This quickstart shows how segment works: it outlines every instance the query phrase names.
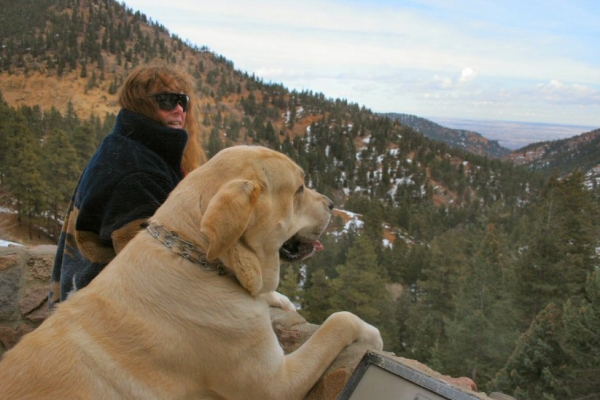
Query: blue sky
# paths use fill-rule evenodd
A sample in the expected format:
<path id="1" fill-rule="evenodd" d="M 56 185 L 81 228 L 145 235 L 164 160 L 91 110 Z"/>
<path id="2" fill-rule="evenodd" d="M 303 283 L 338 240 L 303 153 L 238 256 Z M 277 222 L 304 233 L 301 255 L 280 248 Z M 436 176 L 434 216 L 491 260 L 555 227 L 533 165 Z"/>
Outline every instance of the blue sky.
<path id="1" fill-rule="evenodd" d="M 346 99 L 377 112 L 399 112 L 431 117 L 534 122 L 600 127 L 600 1 L 514 0 L 414 0 L 410 1 L 374 0 L 306 0 L 298 1 L 276 0 L 247 1 L 219 0 L 180 0 L 173 2 L 146 0 L 125 0 L 127 7 L 140 11 L 182 38 L 198 46 L 204 46 L 233 62 L 236 69 L 255 74 L 266 82 L 282 83 L 286 88 L 324 93 L 325 97 Z"/>

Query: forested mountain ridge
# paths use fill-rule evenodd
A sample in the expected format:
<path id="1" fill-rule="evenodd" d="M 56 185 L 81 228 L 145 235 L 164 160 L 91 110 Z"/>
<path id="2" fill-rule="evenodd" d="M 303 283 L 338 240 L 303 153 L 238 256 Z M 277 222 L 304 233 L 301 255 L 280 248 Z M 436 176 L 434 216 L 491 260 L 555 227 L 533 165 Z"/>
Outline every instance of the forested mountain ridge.
<path id="1" fill-rule="evenodd" d="M 337 205 L 342 206 L 350 194 L 361 194 L 395 205 L 425 201 L 437 205 L 464 205 L 476 199 L 487 202 L 504 198 L 509 202 L 529 197 L 522 189 L 539 187 L 540 179 L 521 171 L 522 179 L 501 179 L 515 174 L 516 170 L 507 164 L 491 161 L 430 141 L 407 127 L 344 100 L 326 98 L 323 94 L 289 91 L 279 84 L 267 84 L 234 68 L 233 63 L 203 47 L 191 46 L 144 15 L 111 1 L 43 0 L 26 0 L 18 4 L 3 1 L 2 48 L 2 70 L 0 88 L 4 101 L 24 114 L 40 139 L 48 138 L 56 127 L 68 128 L 83 124 L 90 143 L 84 143 L 85 132 L 66 132 L 83 164 L 107 130 L 117 108 L 115 100 L 116 89 L 132 67 L 159 57 L 186 67 L 196 79 L 205 148 L 209 156 L 225 146 L 237 143 L 258 143 L 282 149 L 305 167 L 311 183 L 337 200 Z M 59 115 L 68 120 L 66 124 L 52 118 Z M 493 176 L 496 183 L 486 182 Z"/>
<path id="2" fill-rule="evenodd" d="M 491 158 L 501 158 L 510 153 L 510 150 L 499 145 L 498 141 L 490 140 L 476 132 L 460 129 L 453 129 L 442 126 L 427 119 L 419 117 L 414 115 L 401 113 L 387 113 L 383 115 L 399 120 L 403 124 L 408 126 L 421 133 L 432 140 L 439 141 L 447 144 L 452 147 L 461 149 L 482 156 L 487 156 Z"/>
<path id="3" fill-rule="evenodd" d="M 535 170 L 550 174 L 555 170 L 562 176 L 570 173 L 577 169 L 589 173 L 600 167 L 600 128 L 571 138 L 553 141 L 534 143 L 511 153 L 504 158 L 518 165 L 523 165 Z"/>
<path id="4" fill-rule="evenodd" d="M 234 143 L 258 143 L 287 153 L 305 169 L 308 184 L 334 199 L 337 208 L 361 214 L 361 228 L 349 227 L 339 215 L 331 222 L 331 233 L 321 240 L 327 249 L 301 265 L 285 265 L 280 288 L 300 305 L 302 314 L 319 324 L 328 313 L 341 309 L 351 310 L 381 328 L 388 350 L 425 362 L 446 374 L 471 376 L 481 386 L 522 394 L 518 399 L 567 398 L 593 393 L 599 381 L 580 374 L 598 369 L 599 357 L 587 359 L 581 353 L 598 354 L 600 347 L 596 336 L 578 338 L 579 332 L 596 332 L 600 315 L 594 269 L 600 266 L 597 252 L 600 221 L 597 190 L 586 188 L 583 173 L 549 177 L 505 161 L 483 157 L 431 140 L 407 126 L 346 100 L 326 98 L 324 94 L 292 91 L 239 71 L 224 57 L 186 43 L 140 13 L 111 0 L 24 0 L 18 3 L 0 0 L 3 12 L 0 27 L 1 64 L 0 81 L 0 192 L 3 204 L 18 211 L 21 220 L 55 234 L 81 170 L 100 141 L 110 131 L 116 115 L 115 91 L 132 66 L 160 57 L 184 66 L 196 78 L 204 145 L 209 156 Z M 540 342 L 536 332 L 553 330 L 552 357 L 536 348 Z M 392 227 L 396 238 L 382 237 L 384 224 Z M 397 287 L 393 297 L 386 287 Z"/>
<path id="5" fill-rule="evenodd" d="M 126 8 L 120 3 L 111 1 L 27 0 L 20 4 L 3 0 L 0 4 L 3 8 L 0 25 L 2 77 L 0 85 L 5 101 L 14 106 L 38 106 L 44 110 L 54 108 L 61 113 L 67 113 L 68 103 L 79 118 L 87 118 L 92 114 L 103 118 L 105 112 L 115 113 L 118 109 L 116 101 L 116 90 L 132 67 L 159 58 L 184 66 L 195 75 L 211 82 L 205 86 L 202 80 L 198 83 L 198 96 L 209 97 L 205 94 L 213 89 L 221 68 L 233 73 L 230 62 L 213 54 L 206 49 L 188 46 L 176 35 L 172 35 L 159 23 L 151 21 L 144 15 Z M 237 83 L 243 78 L 238 74 Z"/>

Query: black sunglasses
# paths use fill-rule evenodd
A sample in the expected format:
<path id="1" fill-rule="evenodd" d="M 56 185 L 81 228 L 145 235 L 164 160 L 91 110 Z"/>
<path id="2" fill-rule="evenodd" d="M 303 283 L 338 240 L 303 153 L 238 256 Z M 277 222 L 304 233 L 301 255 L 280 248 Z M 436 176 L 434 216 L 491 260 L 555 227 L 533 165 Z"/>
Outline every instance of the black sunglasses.
<path id="1" fill-rule="evenodd" d="M 181 105 L 183 112 L 187 112 L 187 109 L 190 101 L 190 97 L 186 94 L 172 93 L 160 93 L 152 95 L 160 109 L 166 111 L 172 111 L 178 104 Z"/>

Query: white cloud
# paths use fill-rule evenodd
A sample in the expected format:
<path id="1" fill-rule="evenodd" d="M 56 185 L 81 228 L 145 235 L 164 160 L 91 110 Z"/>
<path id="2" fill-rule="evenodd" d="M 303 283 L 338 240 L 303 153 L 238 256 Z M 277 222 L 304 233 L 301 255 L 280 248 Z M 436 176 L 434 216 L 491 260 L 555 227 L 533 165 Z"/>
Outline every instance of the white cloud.
<path id="1" fill-rule="evenodd" d="M 433 80 L 434 83 L 439 84 L 439 87 L 443 89 L 450 89 L 456 86 L 454 82 L 451 78 L 439 76 L 440 75 L 434 75 Z"/>
<path id="2" fill-rule="evenodd" d="M 576 83 L 570 84 L 566 84 L 560 81 L 553 79 L 549 83 L 543 84 L 538 84 L 535 88 L 532 93 L 535 96 L 541 96 L 547 101 L 552 103 L 573 104 L 595 104 L 600 105 L 600 91 L 589 86 Z"/>
<path id="3" fill-rule="evenodd" d="M 477 74 L 472 68 L 468 67 L 462 70 L 460 77 L 458 81 L 459 84 L 463 84 L 473 80 L 477 75 Z"/>
<path id="4" fill-rule="evenodd" d="M 465 67 L 460 73 L 456 74 L 453 78 L 437 74 L 433 76 L 431 84 L 424 84 L 431 89 L 435 89 L 450 90 L 457 89 L 466 84 L 474 80 L 477 74 L 471 67 Z"/>
<path id="5" fill-rule="evenodd" d="M 378 111 L 408 112 L 434 115 L 442 113 L 471 113 L 480 118 L 497 117 L 515 119 L 519 117 L 561 119 L 567 124 L 572 117 L 588 124 L 600 124 L 599 102 L 600 74 L 599 10 L 595 3 L 580 4 L 549 0 L 550 4 L 509 0 L 501 2 L 421 0 L 407 2 L 374 1 L 307 0 L 300 2 L 269 0 L 246 2 L 195 0 L 182 0 L 168 4 L 161 0 L 126 0 L 128 6 L 141 11 L 184 39 L 208 48 L 232 61 L 237 68 L 272 82 L 280 82 L 291 89 L 309 89 L 333 98 L 340 97 Z M 546 109 L 548 104 L 578 105 L 577 114 Z"/>

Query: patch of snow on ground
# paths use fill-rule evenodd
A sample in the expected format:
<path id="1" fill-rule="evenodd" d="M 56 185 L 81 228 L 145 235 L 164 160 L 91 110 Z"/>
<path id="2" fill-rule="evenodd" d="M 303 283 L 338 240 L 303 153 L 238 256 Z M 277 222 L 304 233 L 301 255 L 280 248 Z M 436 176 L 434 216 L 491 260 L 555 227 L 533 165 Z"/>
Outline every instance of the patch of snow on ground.
<path id="1" fill-rule="evenodd" d="M 21 244 L 4 240 L 0 239 L 0 247 L 17 246 L 24 246 Z M 4 207 L 0 207 L 0 213 L 15 214 L 17 213 L 17 211 Z"/>
<path id="2" fill-rule="evenodd" d="M 346 210 L 342 210 L 338 209 L 339 212 L 346 214 L 349 218 L 349 220 L 345 223 L 344 227 L 344 231 L 348 232 L 347 231 L 351 228 L 353 227 L 356 229 L 361 229 L 364 223 L 360 218 L 359 219 L 360 215 Z"/>
<path id="3" fill-rule="evenodd" d="M 18 243 L 7 241 L 0 239 L 0 247 L 18 246 L 23 246 L 23 245 Z"/>

